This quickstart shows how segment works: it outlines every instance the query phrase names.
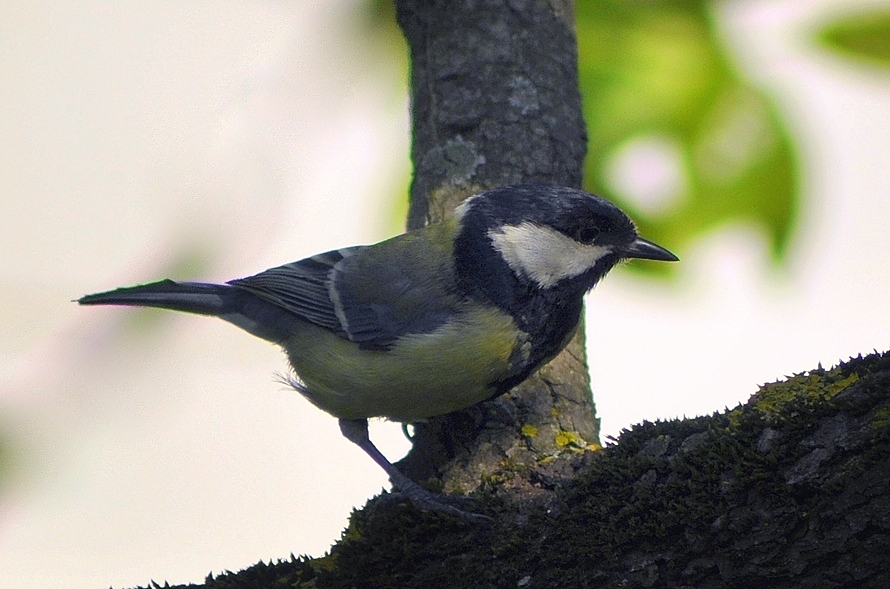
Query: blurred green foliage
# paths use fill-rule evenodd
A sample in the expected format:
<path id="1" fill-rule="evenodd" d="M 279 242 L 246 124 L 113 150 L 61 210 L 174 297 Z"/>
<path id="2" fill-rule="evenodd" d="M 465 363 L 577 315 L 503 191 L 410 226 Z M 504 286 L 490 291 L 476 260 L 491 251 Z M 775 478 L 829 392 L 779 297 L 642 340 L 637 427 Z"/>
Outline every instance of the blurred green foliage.
<path id="1" fill-rule="evenodd" d="M 578 0 L 576 6 L 580 80 L 590 144 L 584 172 L 586 189 L 610 198 L 631 214 L 643 234 L 680 254 L 700 236 L 728 223 L 745 223 L 761 230 L 775 262 L 783 262 L 801 203 L 799 188 L 800 166 L 795 143 L 770 96 L 750 82 L 736 69 L 720 36 L 712 9 L 716 0 Z M 886 10 L 836 18 L 817 35 L 822 43 L 846 54 L 890 65 L 890 12 Z M 378 32 L 394 33 L 392 1 L 372 0 L 365 15 Z M 653 272 L 676 272 L 677 265 L 639 263 L 631 267 Z"/>
<path id="2" fill-rule="evenodd" d="M 0 420 L 0 498 L 4 493 L 6 484 L 13 469 L 13 461 L 16 456 L 13 451 L 14 436 L 9 432 L 13 431 L 10 423 L 6 422 L 5 415 L 4 419 Z"/>
<path id="3" fill-rule="evenodd" d="M 819 40 L 825 45 L 848 56 L 872 62 L 885 67 L 890 66 L 890 10 L 886 7 L 882 10 L 866 12 L 846 16 L 826 26 L 818 35 Z"/>
<path id="4" fill-rule="evenodd" d="M 590 145 L 585 166 L 585 188 L 614 200 L 634 217 L 644 235 L 680 253 L 701 234 L 727 222 L 750 222 L 761 228 L 776 259 L 780 261 L 787 246 L 798 205 L 798 164 L 792 140 L 768 96 L 741 77 L 731 63 L 720 40 L 709 9 L 712 3 L 704 0 L 668 0 L 654 3 L 635 0 L 587 0 L 576 3 L 580 77 Z M 669 265 L 650 265 L 646 269 L 670 271 Z"/>

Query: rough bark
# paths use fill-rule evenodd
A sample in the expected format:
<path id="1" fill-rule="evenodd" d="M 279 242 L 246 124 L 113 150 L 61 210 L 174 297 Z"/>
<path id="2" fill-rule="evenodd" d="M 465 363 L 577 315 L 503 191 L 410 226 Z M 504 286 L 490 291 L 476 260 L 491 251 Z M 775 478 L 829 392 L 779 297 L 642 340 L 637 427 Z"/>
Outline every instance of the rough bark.
<path id="1" fill-rule="evenodd" d="M 521 509 L 495 492 L 487 492 L 481 510 L 496 520 L 488 528 L 376 498 L 352 517 L 351 525 L 327 557 L 257 565 L 239 573 L 207 578 L 204 588 L 270 587 L 443 589 L 540 587 L 607 588 L 819 588 L 882 589 L 890 585 L 890 378 L 890 352 L 855 359 L 832 370 L 817 369 L 764 387 L 743 406 L 707 417 L 638 425 L 602 451 L 579 453 L 568 476 L 541 476 L 536 483 L 555 491 L 551 499 Z"/>
<path id="2" fill-rule="evenodd" d="M 586 139 L 579 91 L 572 2 L 538 0 L 398 0 L 397 19 L 407 38 L 411 53 L 412 157 L 415 167 L 408 224 L 412 228 L 440 219 L 464 199 L 485 189 L 510 184 L 536 182 L 580 187 Z M 411 478 L 446 491 L 471 492 L 488 476 L 510 477 L 515 483 L 513 491 L 529 490 L 528 478 L 516 474 L 530 472 L 543 457 L 557 457 L 568 450 L 598 444 L 598 432 L 580 331 L 568 350 L 535 377 L 496 401 L 415 425 L 414 449 L 399 465 Z"/>

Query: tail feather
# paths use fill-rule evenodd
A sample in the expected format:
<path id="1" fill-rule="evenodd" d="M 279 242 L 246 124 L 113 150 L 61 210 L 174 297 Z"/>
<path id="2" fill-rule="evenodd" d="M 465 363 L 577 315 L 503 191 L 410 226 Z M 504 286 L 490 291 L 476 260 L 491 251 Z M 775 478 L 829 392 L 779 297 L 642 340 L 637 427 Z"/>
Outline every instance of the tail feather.
<path id="1" fill-rule="evenodd" d="M 206 315 L 221 316 L 233 312 L 234 297 L 232 295 L 233 288 L 226 285 L 187 282 L 181 283 L 170 280 L 163 280 L 158 282 L 130 287 L 120 288 L 110 291 L 83 296 L 76 301 L 82 305 L 116 305 L 154 307 Z"/>
<path id="2" fill-rule="evenodd" d="M 83 296 L 76 301 L 82 305 L 114 305 L 152 307 L 210 316 L 215 316 L 231 323 L 258 337 L 280 344 L 287 340 L 298 318 L 286 310 L 243 289 L 223 284 L 180 282 L 162 279 L 162 281 Z"/>

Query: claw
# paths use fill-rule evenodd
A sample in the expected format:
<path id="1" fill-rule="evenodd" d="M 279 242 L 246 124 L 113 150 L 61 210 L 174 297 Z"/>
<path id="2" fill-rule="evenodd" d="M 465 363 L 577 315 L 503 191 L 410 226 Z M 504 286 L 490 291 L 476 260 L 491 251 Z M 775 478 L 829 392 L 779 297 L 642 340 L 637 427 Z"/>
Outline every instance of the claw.
<path id="1" fill-rule="evenodd" d="M 402 475 L 398 481 L 390 477 L 397 492 L 393 494 L 404 496 L 417 508 L 424 511 L 430 511 L 444 513 L 473 524 L 491 524 L 494 520 L 487 516 L 463 510 L 456 507 L 450 503 L 472 503 L 473 499 L 466 497 L 455 497 L 436 494 L 424 488 Z"/>
<path id="2" fill-rule="evenodd" d="M 426 511 L 431 511 L 448 514 L 470 523 L 479 524 L 486 524 L 494 521 L 490 517 L 462 510 L 447 503 L 465 501 L 470 498 L 458 497 L 448 497 L 434 493 L 422 487 L 404 475 L 380 452 L 369 438 L 366 419 L 359 419 L 351 420 L 341 419 L 339 423 L 343 435 L 362 449 L 380 466 L 386 471 L 397 492 L 392 495 L 401 495 L 408 499 L 416 508 Z"/>

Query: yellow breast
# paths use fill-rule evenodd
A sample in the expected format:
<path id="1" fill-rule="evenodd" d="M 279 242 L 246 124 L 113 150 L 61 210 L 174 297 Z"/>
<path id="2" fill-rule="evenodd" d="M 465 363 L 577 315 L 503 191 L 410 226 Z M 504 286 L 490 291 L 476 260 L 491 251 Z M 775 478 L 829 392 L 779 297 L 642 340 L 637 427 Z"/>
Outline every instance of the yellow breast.
<path id="1" fill-rule="evenodd" d="M 522 364 L 525 341 L 510 316 L 494 308 L 476 307 L 455 315 L 452 321 L 429 333 L 411 335 L 401 338 L 387 351 L 361 350 L 358 345 L 311 324 L 302 323 L 285 345 L 290 361 L 302 384 L 300 391 L 314 404 L 338 418 L 355 419 L 371 417 L 384 417 L 399 421 L 410 422 L 463 409 L 488 398 L 495 392 L 492 384 L 513 374 L 514 367 Z"/>

